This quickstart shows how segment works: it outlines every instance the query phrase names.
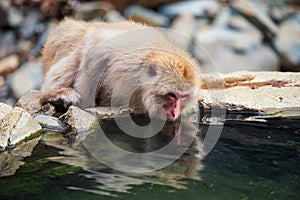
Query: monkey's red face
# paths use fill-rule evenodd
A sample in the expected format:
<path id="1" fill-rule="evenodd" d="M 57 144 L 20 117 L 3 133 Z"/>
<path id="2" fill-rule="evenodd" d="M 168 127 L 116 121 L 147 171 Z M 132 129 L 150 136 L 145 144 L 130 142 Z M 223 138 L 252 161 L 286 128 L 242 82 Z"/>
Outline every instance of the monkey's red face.
<path id="1" fill-rule="evenodd" d="M 173 121 L 177 119 L 180 115 L 181 114 L 181 110 L 187 100 L 190 96 L 189 92 L 176 91 L 174 92 L 170 92 L 165 95 L 165 102 L 164 107 L 166 112 L 166 116 L 168 121 Z"/>

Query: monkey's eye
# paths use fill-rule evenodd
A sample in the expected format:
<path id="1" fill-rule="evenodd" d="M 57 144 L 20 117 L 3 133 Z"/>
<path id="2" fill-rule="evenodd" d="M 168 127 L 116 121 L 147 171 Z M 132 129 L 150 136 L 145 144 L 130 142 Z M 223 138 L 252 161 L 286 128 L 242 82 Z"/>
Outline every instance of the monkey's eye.
<path id="1" fill-rule="evenodd" d="M 172 93 L 167 94 L 171 97 L 177 99 L 177 98 L 176 94 L 171 92 Z"/>
<path id="2" fill-rule="evenodd" d="M 185 94 L 185 95 L 180 96 L 181 101 L 183 101 L 187 100 L 190 96 L 189 94 Z"/>
<path id="3" fill-rule="evenodd" d="M 185 99 L 189 97 L 189 94 L 187 94 L 182 96 L 179 98 Z"/>

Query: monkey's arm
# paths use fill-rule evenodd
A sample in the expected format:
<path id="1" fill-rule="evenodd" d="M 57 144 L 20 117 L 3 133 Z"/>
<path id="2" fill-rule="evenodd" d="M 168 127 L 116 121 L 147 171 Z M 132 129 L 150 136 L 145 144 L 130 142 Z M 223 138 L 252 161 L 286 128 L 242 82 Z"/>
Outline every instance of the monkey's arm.
<path id="1" fill-rule="evenodd" d="M 53 65 L 47 73 L 44 82 L 41 87 L 40 103 L 43 105 L 47 103 L 52 103 L 55 105 L 63 103 L 63 107 L 67 107 L 72 104 L 78 104 L 80 100 L 80 95 L 72 88 L 74 84 L 77 74 L 78 68 L 75 66 L 79 64 L 78 63 L 76 58 L 72 52 L 69 55 L 61 59 L 55 64 Z"/>

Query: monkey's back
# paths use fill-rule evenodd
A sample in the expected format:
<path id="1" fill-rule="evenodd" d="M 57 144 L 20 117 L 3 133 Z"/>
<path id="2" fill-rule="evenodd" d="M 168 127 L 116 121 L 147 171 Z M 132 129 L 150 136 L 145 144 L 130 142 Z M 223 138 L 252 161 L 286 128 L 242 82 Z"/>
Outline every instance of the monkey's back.
<path id="1" fill-rule="evenodd" d="M 146 26 L 132 22 L 128 21 L 116 22 L 112 23 L 94 22 L 87 22 L 75 20 L 67 18 L 56 26 L 52 27 L 49 35 L 43 47 L 42 53 L 43 59 L 43 66 L 44 72 L 47 72 L 51 66 L 72 52 L 78 55 L 74 57 L 80 57 L 80 49 L 84 46 L 87 39 L 88 35 L 95 37 L 95 42 L 99 42 L 107 40 L 119 34 L 127 31 L 146 27 Z"/>

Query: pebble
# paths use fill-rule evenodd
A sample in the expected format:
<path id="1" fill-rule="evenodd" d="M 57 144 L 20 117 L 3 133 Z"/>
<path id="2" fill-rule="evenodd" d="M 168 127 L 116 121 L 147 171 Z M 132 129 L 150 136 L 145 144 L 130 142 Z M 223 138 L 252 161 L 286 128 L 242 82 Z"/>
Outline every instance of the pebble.
<path id="1" fill-rule="evenodd" d="M 33 45 L 34 45 L 32 41 L 28 39 L 22 39 L 21 41 L 20 39 L 16 46 L 15 52 L 16 52 L 20 55 L 21 59 L 21 60 L 25 60 L 29 59 L 28 55 L 31 50 L 33 49 Z"/>
<path id="2" fill-rule="evenodd" d="M 39 114 L 34 116 L 35 121 L 36 121 L 44 128 L 42 129 L 46 129 L 50 131 L 55 131 L 62 132 L 66 131 L 66 127 L 60 122 L 58 118 L 53 117 L 45 115 L 41 115 Z"/>
<path id="3" fill-rule="evenodd" d="M 168 27 L 170 23 L 170 22 L 169 18 L 159 13 L 149 9 L 136 5 L 132 5 L 132 6 L 127 7 L 124 12 L 126 17 L 135 21 L 141 22 L 145 23 L 149 25 L 163 27 Z"/>
<path id="4" fill-rule="evenodd" d="M 20 62 L 19 56 L 15 54 L 8 56 L 4 58 L 1 60 L 0 61 L 0 76 L 6 76 L 11 73 L 15 71 L 19 66 Z"/>
<path id="5" fill-rule="evenodd" d="M 28 38 L 33 36 L 36 32 L 36 28 L 39 27 L 40 13 L 35 10 L 32 10 L 25 18 L 23 24 L 22 22 L 22 26 L 20 28 L 20 33 L 23 38 Z"/>
<path id="6" fill-rule="evenodd" d="M 216 15 L 219 10 L 221 6 L 216 0 L 203 0 L 199 1 L 184 1 L 163 6 L 158 9 L 160 13 L 161 13 L 168 16 L 173 17 L 184 14 L 190 14 L 194 16 L 205 17 L 207 14 L 212 15 Z"/>
<path id="7" fill-rule="evenodd" d="M 14 31 L 8 31 L 4 33 L 1 33 L 0 31 L 1 36 L 0 45 L 0 58 L 2 58 L 8 55 L 13 53 L 15 51 L 16 35 Z"/>
<path id="8" fill-rule="evenodd" d="M 24 94 L 28 91 L 35 89 L 37 89 L 40 85 L 43 79 L 42 66 L 42 65 L 41 61 L 37 60 L 38 61 L 33 61 L 23 64 L 18 71 L 17 71 L 9 77 L 9 83 L 16 98 L 19 99 Z"/>
<path id="9" fill-rule="evenodd" d="M 21 10 L 14 7 L 13 7 L 9 9 L 8 14 L 8 22 L 11 27 L 19 27 L 23 21 L 24 19 L 23 12 L 22 14 Z"/>

